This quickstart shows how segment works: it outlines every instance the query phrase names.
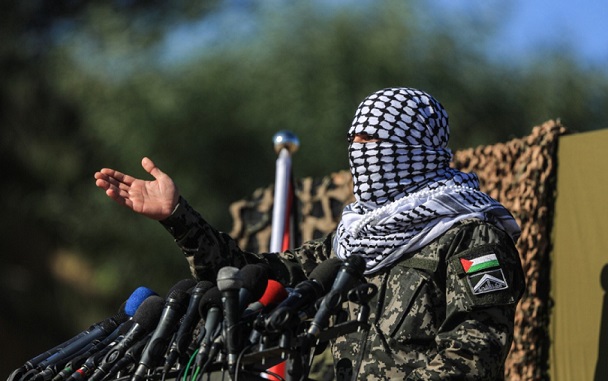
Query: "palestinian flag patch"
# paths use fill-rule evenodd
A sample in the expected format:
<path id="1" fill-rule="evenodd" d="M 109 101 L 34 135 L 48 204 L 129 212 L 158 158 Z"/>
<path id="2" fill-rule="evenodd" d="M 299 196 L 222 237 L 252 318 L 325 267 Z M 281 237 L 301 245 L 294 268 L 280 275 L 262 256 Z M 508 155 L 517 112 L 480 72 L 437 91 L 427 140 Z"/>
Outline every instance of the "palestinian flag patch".
<path id="1" fill-rule="evenodd" d="M 492 253 L 475 258 L 469 260 L 469 259 L 460 258 L 460 262 L 466 274 L 472 274 L 484 270 L 495 267 L 499 267 L 499 263 L 496 255 Z"/>

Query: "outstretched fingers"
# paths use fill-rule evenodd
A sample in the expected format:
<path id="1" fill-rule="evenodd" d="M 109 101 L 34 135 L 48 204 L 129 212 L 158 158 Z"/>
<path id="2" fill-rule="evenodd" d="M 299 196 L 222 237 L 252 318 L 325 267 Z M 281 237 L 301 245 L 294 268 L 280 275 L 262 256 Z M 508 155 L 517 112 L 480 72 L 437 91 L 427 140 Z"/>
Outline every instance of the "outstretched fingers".
<path id="1" fill-rule="evenodd" d="M 100 178 L 105 180 L 111 184 L 119 187 L 129 186 L 137 179 L 131 176 L 130 176 L 118 171 L 108 168 L 104 168 L 96 173 L 95 177 L 99 179 Z"/>
<path id="2" fill-rule="evenodd" d="M 104 189 L 106 194 L 111 198 L 117 202 L 124 205 L 128 205 L 130 196 L 129 195 L 129 190 L 131 189 L 131 185 L 135 179 L 132 177 L 111 169 L 104 168 L 94 174 L 96 181 L 95 183 L 98 188 Z"/>

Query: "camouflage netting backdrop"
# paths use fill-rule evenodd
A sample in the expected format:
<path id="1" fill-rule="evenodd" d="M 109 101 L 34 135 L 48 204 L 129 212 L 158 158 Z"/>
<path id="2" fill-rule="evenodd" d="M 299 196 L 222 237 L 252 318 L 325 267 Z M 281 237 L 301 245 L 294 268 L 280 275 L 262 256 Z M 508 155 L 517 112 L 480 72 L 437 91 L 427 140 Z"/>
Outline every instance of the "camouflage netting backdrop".
<path id="1" fill-rule="evenodd" d="M 478 173 L 481 189 L 505 205 L 513 214 L 522 228 L 522 234 L 517 246 L 526 276 L 527 288 L 516 313 L 514 341 L 506 363 L 505 377 L 510 380 L 533 380 L 548 379 L 548 361 L 550 340 L 548 330 L 551 303 L 550 298 L 550 266 L 551 236 L 557 176 L 557 149 L 559 137 L 568 131 L 558 121 L 548 121 L 534 128 L 529 136 L 503 143 L 456 151 L 453 165 L 462 171 Z M 330 233 L 336 226 L 344 205 L 353 201 L 351 174 L 347 171 L 342 171 L 319 179 L 305 178 L 296 180 L 297 211 L 301 242 Z M 256 252 L 268 251 L 271 229 L 273 185 L 254 191 L 251 198 L 233 203 L 230 209 L 234 222 L 231 234 L 239 243 L 242 248 Z"/>

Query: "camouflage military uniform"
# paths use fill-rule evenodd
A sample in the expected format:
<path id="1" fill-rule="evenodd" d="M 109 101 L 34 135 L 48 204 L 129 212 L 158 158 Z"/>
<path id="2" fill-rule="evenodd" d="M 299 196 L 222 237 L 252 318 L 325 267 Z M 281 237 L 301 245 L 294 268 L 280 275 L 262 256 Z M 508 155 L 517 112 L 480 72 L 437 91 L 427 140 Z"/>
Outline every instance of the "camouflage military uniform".
<path id="1" fill-rule="evenodd" d="M 512 341 L 515 308 L 524 288 L 524 280 L 518 253 L 511 240 L 504 232 L 487 223 L 471 219 L 459 223 L 433 242 L 416 253 L 408 255 L 393 266 L 367 277 L 367 281 L 378 286 L 378 293 L 371 302 L 370 331 L 365 337 L 358 332 L 336 339 L 332 346 L 336 367 L 336 379 L 350 379 L 356 371 L 358 380 L 390 380 L 394 379 L 423 380 L 455 379 L 492 380 L 503 379 L 503 365 Z M 228 265 L 239 267 L 247 263 L 267 262 L 274 269 L 277 279 L 287 284 L 294 285 L 313 269 L 316 264 L 333 255 L 331 248 L 332 237 L 307 243 L 293 252 L 260 255 L 241 251 L 230 237 L 212 228 L 183 199 L 173 216 L 163 222 L 185 254 L 195 275 L 199 278 L 212 278 L 220 267 Z M 357 310 L 355 304 L 349 308 L 352 317 L 356 316 Z"/>

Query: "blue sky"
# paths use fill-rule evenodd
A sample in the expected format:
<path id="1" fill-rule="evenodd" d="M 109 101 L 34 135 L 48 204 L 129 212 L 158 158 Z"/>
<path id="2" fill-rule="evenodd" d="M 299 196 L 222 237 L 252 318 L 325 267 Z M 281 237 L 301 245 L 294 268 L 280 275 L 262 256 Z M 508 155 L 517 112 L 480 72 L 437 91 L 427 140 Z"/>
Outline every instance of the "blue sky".
<path id="1" fill-rule="evenodd" d="M 502 25 L 495 47 L 504 54 L 516 57 L 524 57 L 550 46 L 568 49 L 583 63 L 608 68 L 608 0 L 581 0 L 575 1 L 555 0 L 551 1 L 545 0 L 431 0 L 454 18 L 467 18 L 476 17 L 486 22 L 495 22 Z"/>
<path id="2" fill-rule="evenodd" d="M 429 13 L 440 23 L 445 22 L 457 25 L 463 28 L 474 28 L 477 24 L 496 27 L 498 34 L 492 40 L 491 55 L 516 63 L 522 62 L 546 50 L 557 50 L 572 53 L 580 64 L 608 71 L 608 29 L 605 25 L 608 19 L 608 0 L 580 0 L 576 1 L 556 0 L 425 0 L 419 4 L 427 4 Z M 248 16 L 239 11 L 241 7 L 247 8 L 248 0 L 225 0 L 225 9 L 231 11 L 222 13 L 220 17 L 207 18 L 205 23 L 187 25 L 175 31 L 168 47 L 170 52 L 180 54 L 197 50 L 202 45 L 216 39 L 218 30 L 234 30 L 235 25 L 246 29 Z M 315 0 L 326 6 L 346 6 L 351 7 L 355 4 L 373 4 L 373 0 Z"/>

